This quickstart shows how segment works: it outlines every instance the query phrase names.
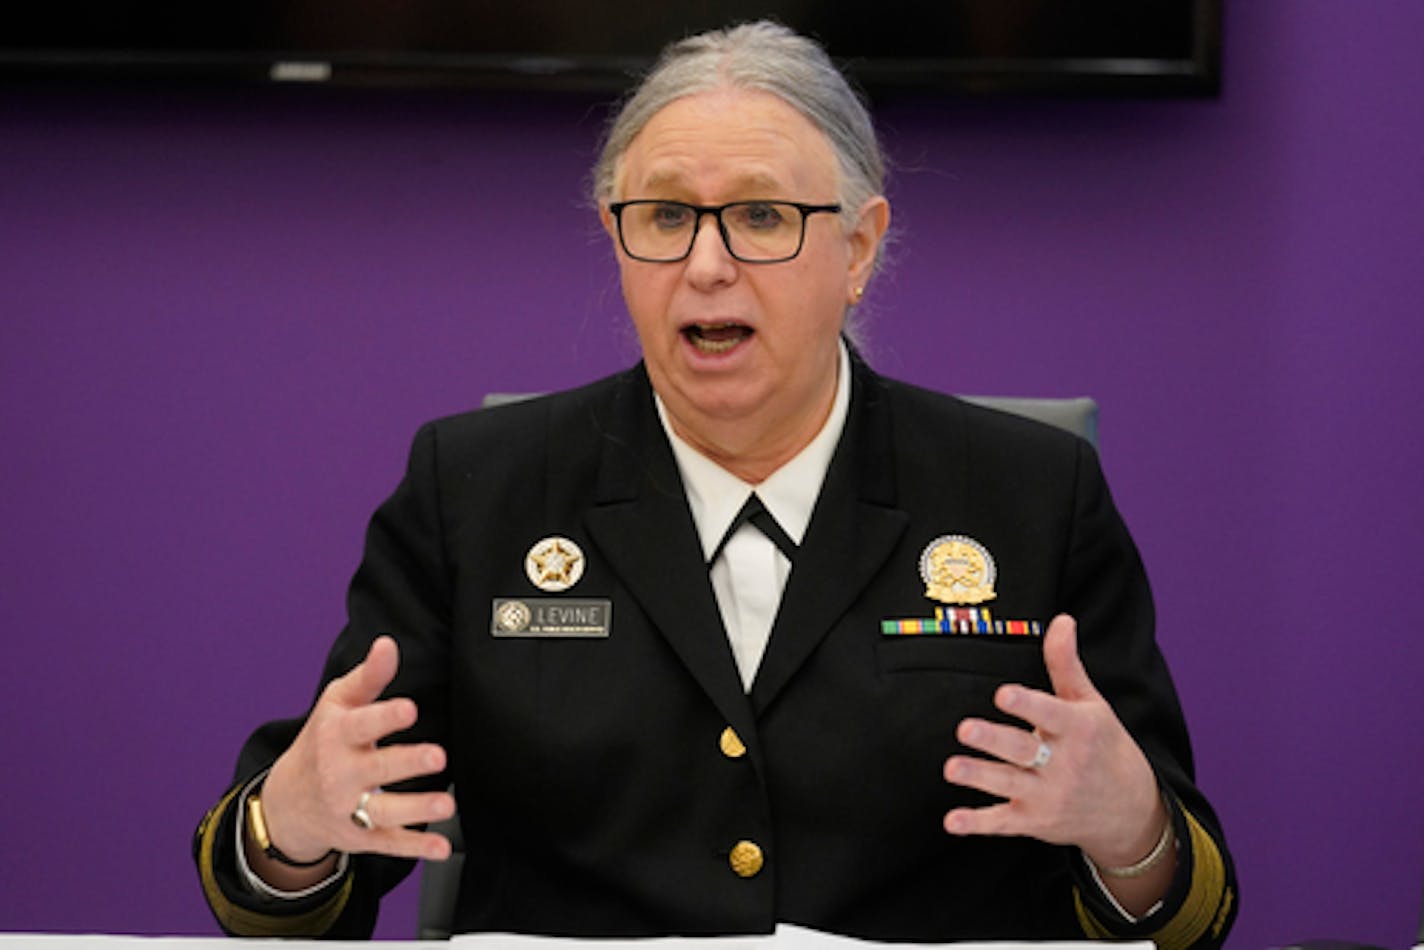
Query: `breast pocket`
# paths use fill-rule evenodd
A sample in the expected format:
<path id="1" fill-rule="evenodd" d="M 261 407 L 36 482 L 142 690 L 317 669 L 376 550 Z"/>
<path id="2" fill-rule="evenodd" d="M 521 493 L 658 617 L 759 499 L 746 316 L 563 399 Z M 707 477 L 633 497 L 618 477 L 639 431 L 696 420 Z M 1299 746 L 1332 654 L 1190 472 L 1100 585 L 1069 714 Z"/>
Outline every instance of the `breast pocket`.
<path id="1" fill-rule="evenodd" d="M 1047 688 L 1048 680 L 1042 657 L 1041 639 L 1034 637 L 993 637 L 973 638 L 966 636 L 884 636 L 876 645 L 877 662 L 881 673 L 888 675 L 920 673 L 954 673 L 991 679 L 997 682 L 1014 682 L 1038 688 Z"/>
<path id="2" fill-rule="evenodd" d="M 1002 685 L 1012 683 L 1046 691 L 1048 687 L 1039 638 L 972 638 L 965 636 L 884 636 L 874 644 L 883 701 L 876 720 L 886 729 L 885 752 L 898 766 L 937 781 L 935 796 L 943 810 L 956 805 L 976 806 L 989 803 L 989 798 L 961 787 L 945 784 L 939 774 L 948 756 L 973 752 L 957 742 L 956 729 L 964 719 L 972 717 L 1022 728 L 1026 724 L 996 708 L 993 697 Z"/>

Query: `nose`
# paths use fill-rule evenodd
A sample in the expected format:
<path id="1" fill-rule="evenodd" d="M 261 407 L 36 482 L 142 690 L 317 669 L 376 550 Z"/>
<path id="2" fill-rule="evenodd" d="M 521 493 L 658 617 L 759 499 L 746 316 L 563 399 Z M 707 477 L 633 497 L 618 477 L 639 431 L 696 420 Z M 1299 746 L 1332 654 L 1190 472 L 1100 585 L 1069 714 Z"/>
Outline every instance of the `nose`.
<path id="1" fill-rule="evenodd" d="M 699 220 L 691 251 L 686 261 L 685 275 L 689 282 L 700 288 L 708 288 L 735 281 L 737 273 L 737 262 L 731 255 L 725 243 L 714 214 L 706 214 Z"/>

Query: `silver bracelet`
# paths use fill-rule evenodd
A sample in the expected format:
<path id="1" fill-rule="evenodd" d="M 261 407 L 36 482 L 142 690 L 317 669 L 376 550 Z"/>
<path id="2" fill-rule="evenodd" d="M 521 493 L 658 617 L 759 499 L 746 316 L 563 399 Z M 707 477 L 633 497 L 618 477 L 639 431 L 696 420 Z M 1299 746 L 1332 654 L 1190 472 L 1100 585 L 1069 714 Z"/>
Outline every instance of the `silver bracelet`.
<path id="1" fill-rule="evenodd" d="M 1139 861 L 1130 865 L 1119 867 L 1102 866 L 1088 858 L 1102 875 L 1115 878 L 1136 878 L 1144 875 L 1159 864 L 1167 854 L 1170 846 L 1174 840 L 1172 815 L 1169 808 L 1161 835 L 1149 853 Z"/>

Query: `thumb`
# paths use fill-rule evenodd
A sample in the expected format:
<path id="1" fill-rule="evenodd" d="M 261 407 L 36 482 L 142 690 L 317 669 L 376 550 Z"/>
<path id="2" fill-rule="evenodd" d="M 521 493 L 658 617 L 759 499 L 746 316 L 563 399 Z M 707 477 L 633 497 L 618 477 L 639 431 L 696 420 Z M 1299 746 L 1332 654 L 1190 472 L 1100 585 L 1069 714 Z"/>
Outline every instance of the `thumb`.
<path id="1" fill-rule="evenodd" d="M 399 664 L 399 650 L 393 638 L 383 635 L 374 640 L 364 660 L 345 675 L 332 681 L 328 687 L 328 695 L 343 706 L 352 707 L 364 706 L 375 702 L 395 677 Z"/>
<path id="2" fill-rule="evenodd" d="M 1045 665 L 1056 696 L 1069 700 L 1091 698 L 1097 693 L 1078 654 L 1076 640 L 1076 621 L 1070 615 L 1060 614 L 1052 620 L 1045 634 L 1043 649 Z"/>

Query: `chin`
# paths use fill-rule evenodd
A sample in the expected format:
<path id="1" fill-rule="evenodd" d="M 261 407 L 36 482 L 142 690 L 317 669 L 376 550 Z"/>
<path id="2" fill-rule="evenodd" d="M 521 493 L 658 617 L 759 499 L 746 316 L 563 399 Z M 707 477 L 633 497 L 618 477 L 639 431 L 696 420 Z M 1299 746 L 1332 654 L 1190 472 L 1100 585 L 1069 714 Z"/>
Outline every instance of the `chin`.
<path id="1" fill-rule="evenodd" d="M 749 416 L 766 403 L 767 393 L 751 388 L 744 383 L 695 381 L 679 389 L 683 403 L 694 412 L 708 418 L 730 421 Z"/>

